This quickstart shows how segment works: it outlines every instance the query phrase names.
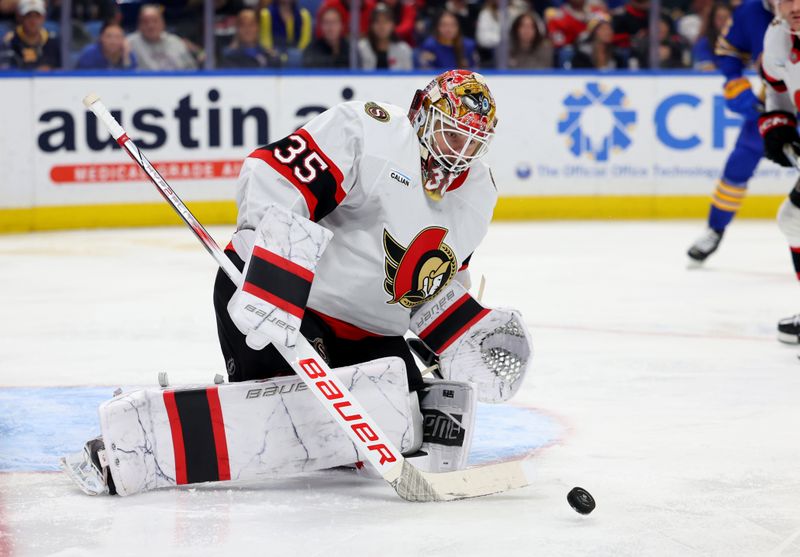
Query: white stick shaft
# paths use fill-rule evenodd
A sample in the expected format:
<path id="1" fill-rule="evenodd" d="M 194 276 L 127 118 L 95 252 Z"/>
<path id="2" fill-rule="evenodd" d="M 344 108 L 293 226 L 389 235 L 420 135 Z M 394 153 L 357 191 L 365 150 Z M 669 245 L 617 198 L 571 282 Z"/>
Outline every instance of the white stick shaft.
<path id="1" fill-rule="evenodd" d="M 239 287 L 242 283 L 241 274 L 220 248 L 198 220 L 193 215 L 166 181 L 127 135 L 125 131 L 97 96 L 92 94 L 84 98 L 84 103 L 106 127 L 112 136 L 128 153 L 147 175 L 161 194 L 190 228 L 216 261 L 229 278 Z"/>
<path id="2" fill-rule="evenodd" d="M 796 168 L 800 168 L 798 158 L 793 147 L 787 144 L 783 148 L 783 153 L 787 158 Z"/>

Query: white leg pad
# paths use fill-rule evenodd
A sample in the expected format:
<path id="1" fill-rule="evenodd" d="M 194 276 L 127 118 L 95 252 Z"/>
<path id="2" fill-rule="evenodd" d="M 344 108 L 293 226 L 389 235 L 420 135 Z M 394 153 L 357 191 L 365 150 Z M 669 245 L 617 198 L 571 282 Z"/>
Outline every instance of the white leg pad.
<path id="1" fill-rule="evenodd" d="M 99 406 L 101 428 L 111 472 L 118 494 L 125 495 L 170 486 L 208 481 L 248 480 L 322 469 L 350 464 L 363 459 L 337 423 L 333 421 L 299 377 L 292 376 L 266 380 L 218 385 L 143 389 L 119 395 Z M 400 358 L 385 358 L 335 370 L 370 415 L 402 452 L 414 452 L 422 442 L 421 422 L 416 394 L 409 394 L 405 366 Z"/>
<path id="2" fill-rule="evenodd" d="M 800 209 L 792 203 L 788 197 L 783 202 L 778 210 L 777 219 L 779 228 L 788 240 L 789 245 L 795 247 L 800 245 Z"/>

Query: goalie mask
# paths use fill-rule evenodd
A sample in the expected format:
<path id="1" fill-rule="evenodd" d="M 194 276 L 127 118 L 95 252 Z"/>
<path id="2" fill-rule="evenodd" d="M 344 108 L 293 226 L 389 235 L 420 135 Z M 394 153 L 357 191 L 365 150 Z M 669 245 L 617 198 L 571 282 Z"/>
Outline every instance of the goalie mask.
<path id="1" fill-rule="evenodd" d="M 451 70 L 439 75 L 423 90 L 418 90 L 409 112 L 409 117 L 420 141 L 424 189 L 434 200 L 439 200 L 462 172 L 466 171 L 473 162 L 485 154 L 493 136 L 496 123 L 496 104 L 482 75 L 466 70 Z"/>

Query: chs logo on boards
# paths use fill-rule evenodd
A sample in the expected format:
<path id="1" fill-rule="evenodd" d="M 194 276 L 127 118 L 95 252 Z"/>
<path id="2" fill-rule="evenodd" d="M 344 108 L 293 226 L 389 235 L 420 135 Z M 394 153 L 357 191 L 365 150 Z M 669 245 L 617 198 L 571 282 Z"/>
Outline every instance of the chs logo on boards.
<path id="1" fill-rule="evenodd" d="M 563 102 L 566 112 L 558 123 L 558 134 L 567 136 L 569 150 L 576 157 L 586 156 L 597 161 L 607 161 L 612 152 L 626 150 L 631 144 L 630 134 L 636 121 L 636 111 L 626 108 L 627 102 L 625 94 L 618 86 L 608 90 L 596 82 L 589 82 L 583 92 L 568 95 Z"/>

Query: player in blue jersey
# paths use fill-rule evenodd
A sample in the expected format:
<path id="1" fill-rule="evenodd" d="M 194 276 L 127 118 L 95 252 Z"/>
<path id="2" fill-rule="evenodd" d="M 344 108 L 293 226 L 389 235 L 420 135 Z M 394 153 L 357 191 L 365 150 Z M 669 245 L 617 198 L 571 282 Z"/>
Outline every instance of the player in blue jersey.
<path id="1" fill-rule="evenodd" d="M 767 28 L 774 17 L 768 0 L 747 0 L 733 12 L 732 17 L 720 36 L 715 49 L 715 63 L 725 77 L 724 93 L 726 108 L 745 117 L 742 127 L 733 150 L 728 157 L 721 177 L 712 195 L 707 229 L 688 250 L 688 255 L 693 263 L 700 264 L 717 249 L 725 230 L 741 205 L 747 190 L 747 185 L 763 155 L 763 145 L 758 129 L 758 117 L 763 104 L 752 89 L 748 78 L 743 76 L 744 70 L 757 63 L 763 48 L 763 39 Z"/>

